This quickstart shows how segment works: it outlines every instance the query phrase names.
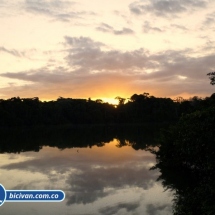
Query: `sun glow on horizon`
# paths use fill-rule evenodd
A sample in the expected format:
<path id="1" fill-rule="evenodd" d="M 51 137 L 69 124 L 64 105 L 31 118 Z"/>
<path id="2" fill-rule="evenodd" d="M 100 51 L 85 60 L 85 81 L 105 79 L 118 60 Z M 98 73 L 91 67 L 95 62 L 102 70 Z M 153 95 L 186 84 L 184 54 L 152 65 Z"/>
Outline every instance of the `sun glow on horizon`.
<path id="1" fill-rule="evenodd" d="M 117 99 L 108 97 L 91 97 L 87 98 L 83 97 L 78 98 L 70 97 L 63 97 L 61 98 L 80 99 L 87 99 L 85 100 L 91 99 L 92 101 L 101 100 L 101 103 L 108 103 L 114 105 L 118 105 L 118 103 L 119 103 Z M 61 97 L 59 97 L 55 99 L 48 99 L 44 98 L 46 99 L 40 99 L 39 97 L 40 101 L 45 102 L 51 101 L 55 101 L 59 98 Z"/>
<path id="2" fill-rule="evenodd" d="M 26 1 L 0 0 L 1 24 L 1 34 L 0 55 L 1 59 L 0 82 L 1 98 L 5 99 L 14 97 L 27 98 L 37 97 L 42 101 L 55 101 L 60 96 L 67 98 L 101 100 L 110 104 L 116 105 L 120 102 L 115 97 L 119 96 L 126 99 L 125 104 L 131 95 L 147 92 L 156 97 L 169 97 L 174 99 L 178 96 L 188 98 L 194 95 L 207 96 L 214 92 L 213 88 L 209 83 L 206 73 L 212 70 L 215 66 L 213 59 L 215 43 L 213 36 L 214 32 L 213 28 L 215 1 L 187 1 L 176 0 L 171 2 L 171 6 L 174 6 L 174 10 L 170 10 L 161 3 L 165 0 L 151 0 L 145 1 L 137 0 L 112 1 L 107 2 L 96 0 L 90 3 L 86 0 L 81 0 L 76 2 L 72 0 L 58 1 L 45 0 L 41 1 Z"/>
<path id="3" fill-rule="evenodd" d="M 105 104 L 106 102 L 113 105 L 118 105 L 118 103 L 119 103 L 117 99 L 113 98 L 109 98 L 104 97 L 100 98 L 97 98 L 92 100 L 101 99 Z"/>

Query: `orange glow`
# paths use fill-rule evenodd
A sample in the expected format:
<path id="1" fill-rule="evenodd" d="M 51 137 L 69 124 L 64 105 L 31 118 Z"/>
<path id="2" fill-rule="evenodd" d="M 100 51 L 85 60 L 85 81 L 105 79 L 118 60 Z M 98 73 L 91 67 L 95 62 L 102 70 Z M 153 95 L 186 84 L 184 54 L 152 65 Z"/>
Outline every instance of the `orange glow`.
<path id="1" fill-rule="evenodd" d="M 98 98 L 100 99 L 104 102 L 106 103 L 106 102 L 110 104 L 117 105 L 118 104 L 118 100 L 113 98 Z M 93 100 L 94 100 L 94 99 L 93 98 Z M 96 100 L 96 99 L 95 98 L 95 100 Z"/>

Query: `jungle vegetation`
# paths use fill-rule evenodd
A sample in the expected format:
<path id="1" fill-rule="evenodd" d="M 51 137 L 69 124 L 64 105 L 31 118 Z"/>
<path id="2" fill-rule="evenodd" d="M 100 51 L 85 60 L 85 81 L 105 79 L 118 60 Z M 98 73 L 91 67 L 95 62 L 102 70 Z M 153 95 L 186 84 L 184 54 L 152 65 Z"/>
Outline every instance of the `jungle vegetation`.
<path id="1" fill-rule="evenodd" d="M 174 191 L 173 215 L 194 215 L 198 214 L 203 215 L 211 215 L 215 214 L 215 206 L 214 202 L 215 196 L 215 105 L 213 101 L 215 96 L 214 93 L 210 98 L 205 106 L 204 105 L 199 109 L 189 113 L 183 114 L 177 123 L 173 126 L 163 131 L 158 146 L 158 150 L 152 149 L 151 151 L 156 155 L 157 163 L 152 169 L 158 169 L 161 174 L 158 180 L 162 181 L 164 187 Z M 215 72 L 208 74 L 213 86 L 215 83 Z"/>
<path id="2" fill-rule="evenodd" d="M 25 98 L 15 97 L 8 99 L 0 99 L 0 127 L 27 126 L 50 125 L 61 125 L 100 124 L 123 124 L 128 123 L 132 124 L 139 123 L 168 122 L 177 122 L 181 116 L 185 114 L 188 114 L 215 104 L 215 94 L 212 94 L 210 97 L 202 98 L 196 96 L 187 100 L 179 97 L 174 100 L 167 98 L 158 98 L 154 96 L 150 96 L 148 92 L 141 94 L 133 94 L 125 104 L 125 98 L 117 97 L 119 103 L 117 106 L 104 102 L 100 99 L 95 100 L 87 99 L 77 99 L 60 97 L 56 100 L 52 101 L 40 101 L 38 97 L 30 98 Z"/>

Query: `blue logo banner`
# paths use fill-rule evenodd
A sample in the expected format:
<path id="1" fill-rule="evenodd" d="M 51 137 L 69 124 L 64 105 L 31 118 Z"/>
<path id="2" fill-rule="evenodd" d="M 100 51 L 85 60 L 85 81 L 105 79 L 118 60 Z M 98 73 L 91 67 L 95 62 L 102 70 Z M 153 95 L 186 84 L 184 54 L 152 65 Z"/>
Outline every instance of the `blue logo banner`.
<path id="1" fill-rule="evenodd" d="M 6 192 L 4 186 L 0 184 L 0 206 L 3 205 L 4 202 L 6 198 Z"/>
<path id="2" fill-rule="evenodd" d="M 0 183 L 0 207 L 5 201 L 8 202 L 59 202 L 63 201 L 65 197 L 65 193 L 61 190 L 5 190 L 5 188 Z"/>

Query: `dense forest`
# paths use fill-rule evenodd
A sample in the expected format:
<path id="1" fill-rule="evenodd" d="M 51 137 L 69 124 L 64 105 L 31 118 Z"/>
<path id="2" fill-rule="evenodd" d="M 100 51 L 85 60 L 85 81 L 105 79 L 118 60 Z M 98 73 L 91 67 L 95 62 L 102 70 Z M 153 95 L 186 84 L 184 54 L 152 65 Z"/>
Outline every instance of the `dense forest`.
<path id="1" fill-rule="evenodd" d="M 153 168 L 159 169 L 161 174 L 158 180 L 162 181 L 165 188 L 175 191 L 173 210 L 173 215 L 188 215 L 186 214 L 194 215 L 198 214 L 205 215 L 211 215 L 215 214 L 215 206 L 214 202 L 215 196 L 215 158 L 214 160 L 215 152 L 215 107 L 211 107 L 204 110 L 199 111 L 183 116 L 176 125 L 164 131 L 162 137 L 159 142 L 159 150 L 151 151 L 156 154 L 157 163 Z"/>
<path id="2" fill-rule="evenodd" d="M 158 98 L 154 96 L 150 96 L 149 93 L 135 94 L 131 96 L 127 103 L 125 98 L 117 97 L 119 104 L 117 105 L 106 103 L 99 99 L 95 100 L 87 99 L 77 99 L 60 97 L 54 101 L 40 101 L 38 97 L 32 98 L 22 98 L 16 97 L 4 100 L 5 99 L 0 100 L 0 127 L 23 126 L 48 125 L 66 125 L 70 124 L 74 125 L 83 124 L 111 124 L 138 123 L 161 122 L 172 122 L 177 121 L 184 114 L 188 114 L 215 104 L 215 94 L 213 94 L 209 97 L 204 98 L 200 98 L 196 96 L 187 100 L 179 97 L 174 100 L 167 98 Z"/>
<path id="3" fill-rule="evenodd" d="M 215 196 L 215 158 L 214 160 L 215 152 L 215 114 L 214 93 L 209 99 L 205 99 L 203 103 L 206 103 L 201 108 L 188 114 L 183 114 L 177 123 L 173 126 L 163 131 L 158 144 L 158 149 L 153 149 L 150 151 L 156 155 L 157 163 L 152 169 L 159 169 L 161 174 L 158 178 L 166 189 L 174 190 L 173 215 L 194 215 L 198 214 L 205 215 L 215 215 L 215 206 L 214 202 Z M 215 72 L 208 74 L 212 85 L 215 85 Z"/>

